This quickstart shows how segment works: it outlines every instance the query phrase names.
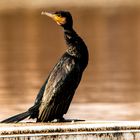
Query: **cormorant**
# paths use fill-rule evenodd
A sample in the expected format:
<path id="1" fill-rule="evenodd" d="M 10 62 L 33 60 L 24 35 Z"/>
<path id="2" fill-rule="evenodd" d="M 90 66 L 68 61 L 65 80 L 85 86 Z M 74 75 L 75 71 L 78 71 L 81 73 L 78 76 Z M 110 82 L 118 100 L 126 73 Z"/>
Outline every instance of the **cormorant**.
<path id="1" fill-rule="evenodd" d="M 64 119 L 62 115 L 66 114 L 73 97 L 76 90 L 80 82 L 83 72 L 85 69 L 88 63 L 88 51 L 86 46 L 84 42 L 81 38 L 81 37 L 77 35 L 73 28 L 73 22 L 71 14 L 67 11 L 58 11 L 54 13 L 42 12 L 43 15 L 46 15 L 50 17 L 59 25 L 64 28 L 64 37 L 68 48 L 67 49 L 53 69 L 50 73 L 46 81 L 40 90 L 36 98 L 34 105 L 25 112 L 19 114 L 2 121 L 2 123 L 5 123 L 18 122 L 28 117 L 32 118 L 32 119 L 36 118 L 38 123 L 39 122 L 49 122 L 55 120 L 55 119 L 61 121 Z"/>

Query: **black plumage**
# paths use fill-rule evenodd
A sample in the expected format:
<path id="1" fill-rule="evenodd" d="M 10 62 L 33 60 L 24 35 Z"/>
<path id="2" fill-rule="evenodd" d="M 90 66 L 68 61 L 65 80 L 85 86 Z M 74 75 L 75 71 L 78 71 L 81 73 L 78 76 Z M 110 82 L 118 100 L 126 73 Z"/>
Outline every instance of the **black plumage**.
<path id="1" fill-rule="evenodd" d="M 12 122 L 18 122 L 28 117 L 37 119 L 37 122 L 46 122 L 54 120 L 54 119 L 63 120 L 63 115 L 66 114 L 70 104 L 74 95 L 75 91 L 79 84 L 82 76 L 82 74 L 88 63 L 88 51 L 86 46 L 82 39 L 79 37 L 73 29 L 73 22 L 72 17 L 70 13 L 66 11 L 57 11 L 59 12 L 51 13 L 43 12 L 42 14 L 46 15 L 50 17 L 57 22 L 57 24 L 63 27 L 64 31 L 64 37 L 66 41 L 66 43 L 68 47 L 66 51 L 62 56 L 58 62 L 50 73 L 46 81 L 40 90 L 35 101 L 35 104 L 25 112 L 14 116 L 2 121 L 7 123 Z"/>

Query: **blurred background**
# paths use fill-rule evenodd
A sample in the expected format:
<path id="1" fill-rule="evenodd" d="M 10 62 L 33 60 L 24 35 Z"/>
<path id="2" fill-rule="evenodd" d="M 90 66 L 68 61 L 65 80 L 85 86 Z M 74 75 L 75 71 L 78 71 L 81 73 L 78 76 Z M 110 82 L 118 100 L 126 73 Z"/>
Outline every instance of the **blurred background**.
<path id="1" fill-rule="evenodd" d="M 67 0 L 63 1 L 59 0 L 39 0 L 26 0 L 22 1 L 14 0 L 5 0 L 0 2 L 0 109 L 1 107 L 0 120 L 1 120 L 15 114 L 26 110 L 33 105 L 36 96 L 40 88 L 46 79 L 51 70 L 66 49 L 66 45 L 63 36 L 63 30 L 56 23 L 46 16 L 41 16 L 42 11 L 68 10 L 72 13 L 74 21 L 74 28 L 79 35 L 84 39 L 88 47 L 90 55 L 89 65 L 84 73 L 81 83 L 77 90 L 72 103 L 68 112 L 65 116 L 68 118 L 76 118 L 90 120 L 140 120 L 140 53 L 140 1 L 134 0 L 113 0 L 82 0 L 78 1 L 72 0 Z"/>

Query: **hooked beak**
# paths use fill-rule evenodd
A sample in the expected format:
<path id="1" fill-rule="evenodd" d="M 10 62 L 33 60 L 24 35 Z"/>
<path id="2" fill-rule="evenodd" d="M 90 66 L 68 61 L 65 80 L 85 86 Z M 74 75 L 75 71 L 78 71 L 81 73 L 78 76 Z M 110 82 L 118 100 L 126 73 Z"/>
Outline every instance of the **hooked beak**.
<path id="1" fill-rule="evenodd" d="M 54 18 L 55 14 L 47 12 L 42 11 L 41 14 L 42 15 L 47 15 L 49 17 Z"/>
<path id="2" fill-rule="evenodd" d="M 58 25 L 60 25 L 65 24 L 66 20 L 65 17 L 60 17 L 56 14 L 47 12 L 42 12 L 41 15 L 46 15 L 51 18 L 55 21 L 56 21 Z"/>

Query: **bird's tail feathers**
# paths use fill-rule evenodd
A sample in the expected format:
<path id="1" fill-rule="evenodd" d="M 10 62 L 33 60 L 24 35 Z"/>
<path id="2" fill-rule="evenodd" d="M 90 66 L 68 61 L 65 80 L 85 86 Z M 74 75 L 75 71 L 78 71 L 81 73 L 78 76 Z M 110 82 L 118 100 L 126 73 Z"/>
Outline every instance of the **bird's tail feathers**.
<path id="1" fill-rule="evenodd" d="M 21 113 L 11 117 L 0 122 L 3 123 L 16 123 L 20 121 L 25 119 L 26 118 L 30 116 L 30 112 L 28 111 Z"/>

